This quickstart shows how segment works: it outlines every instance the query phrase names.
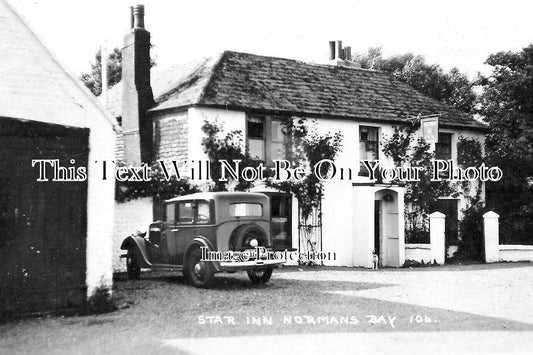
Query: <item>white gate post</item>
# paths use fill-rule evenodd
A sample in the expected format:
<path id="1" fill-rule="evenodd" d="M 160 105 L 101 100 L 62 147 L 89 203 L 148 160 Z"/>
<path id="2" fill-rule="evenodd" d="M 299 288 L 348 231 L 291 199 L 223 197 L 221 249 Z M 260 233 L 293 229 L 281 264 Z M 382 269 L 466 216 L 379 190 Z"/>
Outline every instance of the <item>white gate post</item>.
<path id="1" fill-rule="evenodd" d="M 483 215 L 484 221 L 484 239 L 485 261 L 486 263 L 499 262 L 499 215 L 493 211 L 489 211 Z"/>
<path id="2" fill-rule="evenodd" d="M 445 260 L 445 215 L 440 212 L 434 212 L 429 215 L 430 225 L 430 234 L 431 256 L 431 262 L 435 261 L 438 264 L 444 264 Z"/>

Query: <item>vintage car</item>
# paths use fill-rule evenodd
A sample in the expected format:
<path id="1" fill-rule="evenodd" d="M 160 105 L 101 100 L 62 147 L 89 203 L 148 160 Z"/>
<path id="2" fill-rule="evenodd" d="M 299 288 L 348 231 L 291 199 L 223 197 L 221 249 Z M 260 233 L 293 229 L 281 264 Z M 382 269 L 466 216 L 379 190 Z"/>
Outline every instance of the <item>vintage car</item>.
<path id="1" fill-rule="evenodd" d="M 159 269 L 170 269 L 179 271 L 197 287 L 209 287 L 213 282 L 215 272 L 225 272 L 246 271 L 252 283 L 266 283 L 270 278 L 274 267 L 280 266 L 285 260 L 275 258 L 271 248 L 270 231 L 270 218 L 269 197 L 260 193 L 232 192 L 214 192 L 210 193 L 199 193 L 173 198 L 165 202 L 165 220 L 151 223 L 147 232 L 131 235 L 122 242 L 121 249 L 128 251 L 125 255 L 128 275 L 132 279 L 138 278 L 142 268 Z"/>

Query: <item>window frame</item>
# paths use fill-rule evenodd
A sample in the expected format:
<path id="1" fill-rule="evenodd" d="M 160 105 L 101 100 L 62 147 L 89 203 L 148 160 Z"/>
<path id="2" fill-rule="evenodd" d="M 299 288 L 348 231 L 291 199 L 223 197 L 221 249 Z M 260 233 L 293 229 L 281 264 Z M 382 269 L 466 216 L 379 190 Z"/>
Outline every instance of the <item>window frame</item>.
<path id="1" fill-rule="evenodd" d="M 435 155 L 435 159 L 444 160 L 455 160 L 454 157 L 454 133 L 452 132 L 438 132 L 439 138 L 437 143 L 435 143 L 435 152 L 434 150 Z M 442 147 L 444 143 L 441 143 L 441 140 L 440 135 L 445 135 L 449 137 L 449 157 L 447 158 L 443 158 L 437 157 L 437 151 L 438 147 Z"/>
<path id="2" fill-rule="evenodd" d="M 367 140 L 363 141 L 361 139 L 361 129 L 364 128 L 376 130 L 376 158 L 373 160 L 379 160 L 380 155 L 380 136 L 381 128 L 380 126 L 364 125 L 358 125 L 358 153 L 360 166 L 358 176 L 369 176 L 369 173 L 362 160 L 366 160 L 366 156 L 364 159 L 361 155 L 361 142 L 375 142 Z M 365 143 L 365 152 L 368 152 L 368 150 Z"/>
<path id="3" fill-rule="evenodd" d="M 258 217 L 263 217 L 265 212 L 264 210 L 265 206 L 263 206 L 263 204 L 259 202 L 233 202 L 228 205 L 228 213 L 230 217 L 238 218 L 255 217 L 260 218 Z M 261 215 L 245 215 L 241 216 L 233 215 L 231 212 L 231 206 L 242 205 L 240 204 L 249 205 L 255 205 L 260 206 Z"/>
<path id="4" fill-rule="evenodd" d="M 214 201 L 210 200 L 202 200 L 189 200 L 177 201 L 170 203 L 175 205 L 174 212 L 175 213 L 173 225 L 190 226 L 204 226 L 211 225 L 215 223 L 215 218 L 214 211 L 215 213 L 214 205 Z M 191 202 L 193 210 L 193 218 L 191 223 L 180 222 L 179 217 L 179 204 L 185 204 Z M 200 202 L 208 204 L 209 208 L 209 220 L 201 223 L 199 223 L 198 214 L 198 206 Z M 165 222 L 173 224 L 167 220 L 167 216 L 165 216 Z M 167 206 L 168 209 L 168 203 Z"/>
<path id="5" fill-rule="evenodd" d="M 272 129 L 272 122 L 276 121 L 282 124 L 288 117 L 259 114 L 255 114 L 251 113 L 246 115 L 245 135 L 246 139 L 246 148 L 249 153 L 250 141 L 248 126 L 249 120 L 252 118 L 261 118 L 263 121 L 263 128 L 264 136 L 262 140 L 262 147 L 264 154 L 264 160 L 252 157 L 252 159 L 264 162 L 268 166 L 272 166 L 274 158 L 272 152 L 273 143 L 280 143 L 285 144 L 287 141 L 286 136 L 282 131 L 283 138 L 280 140 L 273 140 Z M 286 159 L 286 151 L 284 155 L 281 159 Z M 251 137 L 252 140 L 259 140 L 259 139 Z M 280 159 L 279 157 L 275 157 L 276 159 Z"/>

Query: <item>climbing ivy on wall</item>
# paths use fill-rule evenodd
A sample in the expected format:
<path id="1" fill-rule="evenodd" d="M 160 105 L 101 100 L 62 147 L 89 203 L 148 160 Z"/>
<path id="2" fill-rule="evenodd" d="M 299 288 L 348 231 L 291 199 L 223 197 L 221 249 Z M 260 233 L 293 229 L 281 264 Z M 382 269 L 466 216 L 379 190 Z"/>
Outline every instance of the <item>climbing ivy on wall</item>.
<path id="1" fill-rule="evenodd" d="M 300 221 L 303 222 L 310 216 L 314 209 L 319 207 L 323 196 L 324 185 L 314 172 L 314 168 L 320 161 L 325 159 L 334 161 L 341 149 L 341 144 L 343 136 L 340 132 L 319 134 L 315 123 L 309 124 L 306 119 L 298 118 L 300 119 L 288 119 L 283 122 L 283 131 L 286 138 L 284 146 L 287 159 L 293 166 L 298 166 L 305 167 L 306 173 L 303 179 L 299 180 L 292 179 L 285 181 L 280 181 L 268 180 L 267 185 L 278 189 L 287 193 L 293 194 L 298 200 Z M 328 172 L 329 166 L 325 164 L 321 166 L 321 176 L 326 176 Z"/>
<path id="2" fill-rule="evenodd" d="M 481 200 L 482 188 L 482 183 L 479 181 L 470 182 L 466 181 L 461 182 L 462 192 L 466 201 L 466 207 L 462 211 L 463 217 L 459 224 L 460 238 L 459 248 L 454 258 L 460 260 L 483 260 L 483 243 L 484 239 L 483 230 L 483 222 L 484 204 Z M 477 166 L 484 162 L 481 143 L 477 139 L 463 136 L 459 136 L 457 148 L 457 164 L 462 167 Z"/>
<path id="3" fill-rule="evenodd" d="M 138 198 L 145 197 L 153 197 L 155 204 L 161 204 L 164 200 L 183 195 L 191 194 L 199 191 L 198 187 L 190 183 L 189 179 L 177 179 L 174 174 L 167 180 L 158 162 L 153 162 L 148 170 L 149 181 L 127 181 L 121 182 L 117 180 L 115 186 L 115 200 L 118 202 L 124 202 Z M 120 165 L 125 165 L 121 163 Z"/>
<path id="4" fill-rule="evenodd" d="M 430 145 L 420 137 L 416 137 L 415 133 L 420 125 L 419 120 L 415 119 L 407 125 L 394 127 L 394 133 L 389 137 L 385 136 L 382 145 L 385 156 L 391 158 L 396 166 L 410 166 L 423 168 L 420 173 L 420 180 L 411 182 L 391 181 L 391 184 L 397 184 L 405 187 L 404 198 L 405 235 L 407 243 L 429 243 L 429 237 L 428 218 L 431 208 L 436 204 L 439 197 L 452 195 L 457 196 L 455 189 L 447 180 L 431 181 L 432 163 L 436 155 L 430 151 Z"/>
<path id="5" fill-rule="evenodd" d="M 266 176 L 269 178 L 265 181 L 266 185 L 287 193 L 291 193 L 298 199 L 299 205 L 300 218 L 305 220 L 320 203 L 323 193 L 323 184 L 313 172 L 313 167 L 322 159 L 334 160 L 341 147 L 342 134 L 339 132 L 335 133 L 319 134 L 315 125 L 310 126 L 305 119 L 285 119 L 283 123 L 283 131 L 285 138 L 284 146 L 287 160 L 292 166 L 307 167 L 305 177 L 299 181 L 293 179 L 279 182 L 272 180 L 272 173 L 267 169 Z M 242 160 L 241 165 L 257 167 L 260 162 L 251 158 L 248 152 L 244 148 L 244 139 L 241 131 L 235 130 L 223 134 L 222 126 L 215 122 L 205 121 L 202 129 L 206 135 L 202 142 L 204 149 L 212 164 L 211 176 L 214 181 L 213 191 L 225 191 L 230 188 L 237 190 L 246 190 L 254 186 L 253 182 L 239 181 L 220 182 L 221 171 L 219 162 L 222 158 L 230 161 L 234 159 Z M 327 170 L 321 173 L 326 174 Z"/>
<path id="6" fill-rule="evenodd" d="M 217 122 L 212 122 L 205 120 L 201 130 L 205 133 L 202 143 L 205 152 L 208 156 L 211 163 L 211 178 L 213 182 L 212 191 L 227 191 L 230 187 L 237 191 L 244 191 L 252 187 L 254 183 L 240 179 L 236 181 L 228 179 L 230 181 L 220 181 L 222 171 L 220 161 L 225 160 L 231 163 L 234 160 L 240 160 L 242 166 L 258 167 L 259 162 L 251 158 L 244 148 L 244 140 L 242 131 L 238 130 L 231 131 L 223 134 L 223 128 L 221 124 Z"/>

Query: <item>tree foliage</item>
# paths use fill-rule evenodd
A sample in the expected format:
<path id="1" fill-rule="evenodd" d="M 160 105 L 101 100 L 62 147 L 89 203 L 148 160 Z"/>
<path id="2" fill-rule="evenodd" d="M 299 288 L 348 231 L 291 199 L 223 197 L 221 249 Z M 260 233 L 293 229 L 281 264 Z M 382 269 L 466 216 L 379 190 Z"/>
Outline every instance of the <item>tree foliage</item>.
<path id="1" fill-rule="evenodd" d="M 94 61 L 90 63 L 90 68 L 89 72 L 81 74 L 80 78 L 87 88 L 96 96 L 102 95 L 102 57 L 101 49 L 98 49 L 94 57 Z M 110 88 L 121 81 L 122 69 L 122 55 L 121 50 L 117 48 L 113 48 L 108 54 L 107 59 L 107 87 Z M 156 60 L 151 58 L 151 67 L 156 66 Z"/>
<path id="2" fill-rule="evenodd" d="M 483 227 L 483 213 L 487 211 L 481 199 L 482 185 L 481 181 L 461 181 L 462 193 L 466 201 L 466 207 L 461 210 L 463 217 L 459 223 L 459 227 L 461 239 L 453 259 L 458 260 L 474 260 L 481 261 L 483 258 L 483 244 L 484 240 Z M 474 138 L 459 136 L 457 147 L 457 161 L 458 165 L 464 168 L 474 166 L 478 166 L 485 161 L 482 152 L 482 147 L 480 142 Z"/>
<path id="3" fill-rule="evenodd" d="M 480 77 L 478 83 L 482 87 L 483 91 L 479 98 L 477 111 L 489 125 L 490 132 L 486 137 L 486 154 L 489 165 L 498 166 L 503 170 L 503 179 L 496 183 L 487 183 L 487 202 L 490 208 L 500 214 L 500 235 L 503 243 L 522 243 L 533 244 L 533 191 L 532 185 L 533 177 L 533 44 L 518 52 L 499 52 L 488 57 L 486 63 L 492 67 L 491 75 Z"/>
<path id="4" fill-rule="evenodd" d="M 94 61 L 90 63 L 90 71 L 81 75 L 81 79 L 85 85 L 95 96 L 99 96 L 102 91 L 102 63 L 101 48 L 95 53 Z M 108 55 L 107 62 L 107 87 L 111 87 L 121 81 L 121 67 L 122 57 L 121 52 L 118 48 L 114 48 Z"/>
<path id="5" fill-rule="evenodd" d="M 369 69 L 380 70 L 389 73 L 408 84 L 415 89 L 428 96 L 443 102 L 461 111 L 469 113 L 473 110 L 475 103 L 476 95 L 473 89 L 474 83 L 469 80 L 467 76 L 455 67 L 446 73 L 438 64 L 427 64 L 423 56 L 408 53 L 384 58 L 380 47 L 369 48 L 366 53 L 355 53 L 354 60 L 360 63 L 363 68 Z"/>

